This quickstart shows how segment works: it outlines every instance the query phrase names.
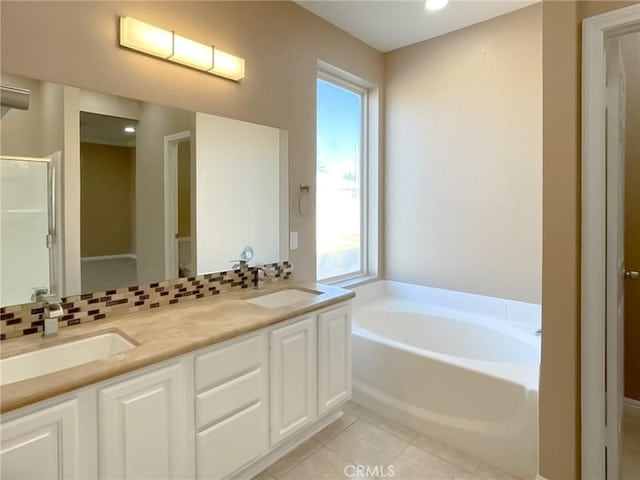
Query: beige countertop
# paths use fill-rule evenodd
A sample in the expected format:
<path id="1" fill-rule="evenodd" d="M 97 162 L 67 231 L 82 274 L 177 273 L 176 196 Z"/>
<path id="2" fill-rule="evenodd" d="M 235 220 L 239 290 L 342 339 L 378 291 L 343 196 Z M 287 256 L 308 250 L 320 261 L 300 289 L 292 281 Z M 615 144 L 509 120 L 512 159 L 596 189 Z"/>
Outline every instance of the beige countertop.
<path id="1" fill-rule="evenodd" d="M 3 358 L 110 331 L 117 331 L 137 344 L 135 348 L 107 358 L 2 386 L 0 393 L 0 412 L 4 413 L 25 406 L 190 352 L 194 351 L 303 314 L 353 298 L 355 294 L 351 291 L 321 284 L 281 281 L 268 286 L 261 290 L 247 289 L 164 307 L 137 312 L 61 329 L 56 337 L 45 338 L 36 334 L 3 341 L 1 346 Z M 310 300 L 290 306 L 272 309 L 246 303 L 248 299 L 290 288 L 319 292 L 317 296 Z"/>

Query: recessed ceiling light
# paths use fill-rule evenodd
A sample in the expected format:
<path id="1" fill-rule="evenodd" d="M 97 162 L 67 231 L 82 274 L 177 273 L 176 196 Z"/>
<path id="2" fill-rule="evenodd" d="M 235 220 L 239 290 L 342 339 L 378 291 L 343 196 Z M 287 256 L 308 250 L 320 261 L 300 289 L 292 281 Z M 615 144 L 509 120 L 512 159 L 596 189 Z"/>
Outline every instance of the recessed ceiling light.
<path id="1" fill-rule="evenodd" d="M 124 132 L 127 133 L 135 133 L 135 127 L 131 126 L 127 126 L 125 127 L 124 128 Z"/>
<path id="2" fill-rule="evenodd" d="M 433 11 L 442 9 L 443 8 L 448 4 L 448 0 L 426 0 L 426 4 L 425 2 L 426 9 Z"/>

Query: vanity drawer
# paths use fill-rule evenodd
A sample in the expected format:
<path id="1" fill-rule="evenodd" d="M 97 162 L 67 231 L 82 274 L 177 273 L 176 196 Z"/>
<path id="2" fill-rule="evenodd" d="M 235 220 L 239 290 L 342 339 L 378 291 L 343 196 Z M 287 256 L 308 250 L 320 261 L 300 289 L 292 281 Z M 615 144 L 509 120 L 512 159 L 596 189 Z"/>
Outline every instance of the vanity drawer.
<path id="1" fill-rule="evenodd" d="M 267 350 L 267 336 L 262 333 L 215 349 L 199 355 L 195 359 L 195 389 L 199 391 L 263 366 L 265 362 Z"/>
<path id="2" fill-rule="evenodd" d="M 196 475 L 198 479 L 222 479 L 260 455 L 268 449 L 268 418 L 266 405 L 263 400 L 254 404 L 210 428 L 198 433 L 196 437 Z"/>
<path id="3" fill-rule="evenodd" d="M 264 368 L 260 367 L 211 389 L 196 395 L 196 430 L 216 422 L 259 401 L 264 402 L 266 397 L 266 372 Z"/>

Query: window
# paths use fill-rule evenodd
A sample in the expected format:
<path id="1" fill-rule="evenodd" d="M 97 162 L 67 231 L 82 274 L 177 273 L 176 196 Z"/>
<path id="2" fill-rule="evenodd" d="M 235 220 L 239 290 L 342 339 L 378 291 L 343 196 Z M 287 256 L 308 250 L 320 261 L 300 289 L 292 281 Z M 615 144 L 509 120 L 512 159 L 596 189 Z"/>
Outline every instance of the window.
<path id="1" fill-rule="evenodd" d="M 361 86 L 338 77 L 321 72 L 317 80 L 317 149 L 316 172 L 316 250 L 317 276 L 319 280 L 336 282 L 370 274 L 368 255 L 368 190 L 367 186 L 368 170 L 367 152 L 369 91 Z"/>

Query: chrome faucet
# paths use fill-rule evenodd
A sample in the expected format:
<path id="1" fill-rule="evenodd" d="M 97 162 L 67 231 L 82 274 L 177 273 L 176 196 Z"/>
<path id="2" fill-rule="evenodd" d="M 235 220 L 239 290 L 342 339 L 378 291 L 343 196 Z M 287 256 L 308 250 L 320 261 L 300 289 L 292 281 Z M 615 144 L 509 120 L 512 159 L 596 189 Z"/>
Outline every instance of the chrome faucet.
<path id="1" fill-rule="evenodd" d="M 248 266 L 248 261 L 240 259 L 241 260 L 232 260 L 231 262 L 236 262 L 234 263 L 233 263 L 232 268 L 234 270 L 242 269 Z"/>
<path id="2" fill-rule="evenodd" d="M 255 288 L 259 290 L 264 288 L 265 281 L 265 277 L 273 277 L 275 274 L 275 270 L 272 268 L 266 267 L 262 265 L 258 265 L 255 267 L 256 273 Z"/>
<path id="3" fill-rule="evenodd" d="M 44 327 L 43 336 L 47 337 L 56 335 L 58 332 L 58 319 L 64 315 L 64 311 L 61 305 L 60 300 L 56 295 L 49 293 L 47 288 L 35 288 L 32 295 L 32 301 L 37 302 L 42 304 L 43 310 Z"/>
<path id="4" fill-rule="evenodd" d="M 235 262 L 232 268 L 235 270 L 244 268 L 248 266 L 249 261 L 253 258 L 254 254 L 253 248 L 250 246 L 246 246 L 242 251 L 240 255 L 240 260 L 232 260 L 232 262 Z"/>

